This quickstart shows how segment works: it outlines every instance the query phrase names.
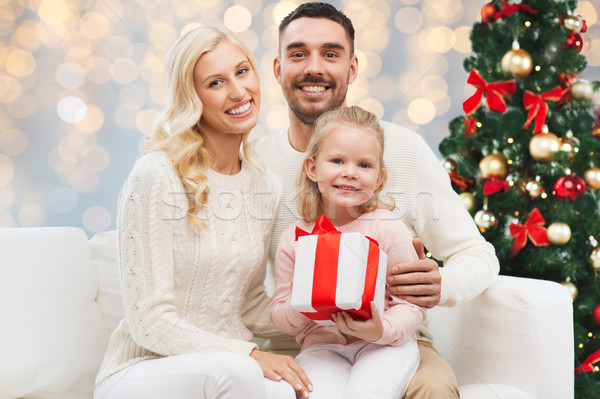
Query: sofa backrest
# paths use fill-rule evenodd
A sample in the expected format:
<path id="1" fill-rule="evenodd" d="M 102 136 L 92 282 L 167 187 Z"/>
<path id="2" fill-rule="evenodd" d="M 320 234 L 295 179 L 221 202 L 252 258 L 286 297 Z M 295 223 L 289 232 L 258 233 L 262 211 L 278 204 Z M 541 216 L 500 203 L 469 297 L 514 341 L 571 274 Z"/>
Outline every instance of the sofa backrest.
<path id="1" fill-rule="evenodd" d="M 94 380 L 109 338 L 109 332 L 96 299 L 98 288 L 97 276 L 92 264 L 88 240 L 83 230 L 71 227 L 47 227 L 43 228 L 0 228 L 0 311 L 2 327 L 0 331 L 0 399 L 21 397 L 34 398 L 72 398 L 91 397 Z"/>

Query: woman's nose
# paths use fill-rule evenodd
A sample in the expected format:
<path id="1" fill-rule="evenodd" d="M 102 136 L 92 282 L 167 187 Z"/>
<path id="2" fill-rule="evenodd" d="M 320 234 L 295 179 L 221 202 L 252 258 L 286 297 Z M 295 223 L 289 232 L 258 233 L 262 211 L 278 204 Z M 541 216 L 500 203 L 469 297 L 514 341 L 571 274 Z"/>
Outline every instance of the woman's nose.
<path id="1" fill-rule="evenodd" d="M 232 81 L 230 85 L 230 94 L 229 92 L 230 97 L 234 100 L 239 100 L 243 99 L 244 96 L 246 91 L 244 87 L 240 82 Z"/>

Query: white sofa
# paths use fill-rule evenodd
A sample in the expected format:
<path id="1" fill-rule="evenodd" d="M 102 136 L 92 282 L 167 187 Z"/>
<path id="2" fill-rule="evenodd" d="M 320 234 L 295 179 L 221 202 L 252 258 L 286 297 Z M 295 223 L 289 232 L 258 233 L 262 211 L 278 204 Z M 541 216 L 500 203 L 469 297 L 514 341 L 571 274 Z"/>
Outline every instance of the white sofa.
<path id="1" fill-rule="evenodd" d="M 70 227 L 49 227 L 45 228 L 0 228 L 0 399 L 29 398 L 75 399 L 92 397 L 94 378 L 102 358 L 110 333 L 122 316 L 116 249 L 116 232 L 98 233 L 90 241 L 81 229 Z M 437 348 L 455 370 L 463 399 L 523 399 L 527 398 L 560 399 L 573 398 L 573 346 L 571 297 L 563 287 L 553 282 L 501 276 L 488 290 L 472 301 L 454 308 L 436 308 L 428 313 Z"/>

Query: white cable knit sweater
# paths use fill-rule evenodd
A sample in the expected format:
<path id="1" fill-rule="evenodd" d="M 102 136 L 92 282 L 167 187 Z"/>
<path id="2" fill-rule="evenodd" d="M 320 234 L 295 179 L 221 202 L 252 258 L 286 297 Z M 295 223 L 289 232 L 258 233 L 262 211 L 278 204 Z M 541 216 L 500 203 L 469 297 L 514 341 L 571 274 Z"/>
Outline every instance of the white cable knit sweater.
<path id="1" fill-rule="evenodd" d="M 120 195 L 117 224 L 119 247 L 119 261 L 126 316 L 112 336 L 97 378 L 97 384 L 114 373 L 142 359 L 204 351 L 231 351 L 249 354 L 257 346 L 249 341 L 253 336 L 270 337 L 280 335 L 269 319 L 270 301 L 264 286 L 266 258 L 274 216 L 280 193 L 279 185 L 270 171 L 262 174 L 246 161 L 242 161 L 242 170 L 236 175 L 225 175 L 209 170 L 207 176 L 210 189 L 208 203 L 198 215 L 208 226 L 198 234 L 185 219 L 188 205 L 182 184 L 171 162 L 164 152 L 154 152 L 144 156 L 137 161 Z"/>
<path id="2" fill-rule="evenodd" d="M 384 160 L 388 174 L 387 182 L 381 193 L 391 195 L 396 203 L 395 214 L 402 219 L 414 236 L 421 238 L 425 246 L 436 258 L 444 261 L 444 267 L 440 269 L 442 284 L 440 306 L 450 306 L 472 299 L 491 284 L 500 270 L 493 246 L 482 237 L 462 201 L 452 189 L 448 175 L 435 155 L 421 136 L 401 126 L 381 121 L 385 134 Z M 272 134 L 265 135 L 258 140 L 255 149 L 258 155 L 279 178 L 282 186 L 282 195 L 278 210 L 269 253 L 270 268 L 273 263 L 280 234 L 291 224 L 300 220 L 297 210 L 295 181 L 303 162 L 304 154 L 294 149 L 289 143 L 287 127 Z M 423 324 L 417 335 L 422 339 L 431 340 L 431 335 Z"/>

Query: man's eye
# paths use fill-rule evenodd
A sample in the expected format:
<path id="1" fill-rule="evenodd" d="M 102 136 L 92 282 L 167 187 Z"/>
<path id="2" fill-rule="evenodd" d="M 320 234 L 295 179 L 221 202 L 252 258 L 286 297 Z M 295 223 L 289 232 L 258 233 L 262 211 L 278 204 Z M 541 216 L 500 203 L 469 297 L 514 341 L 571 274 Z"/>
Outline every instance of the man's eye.
<path id="1" fill-rule="evenodd" d="M 333 58 L 337 57 L 337 54 L 333 53 L 326 53 L 325 56 L 327 58 Z"/>

